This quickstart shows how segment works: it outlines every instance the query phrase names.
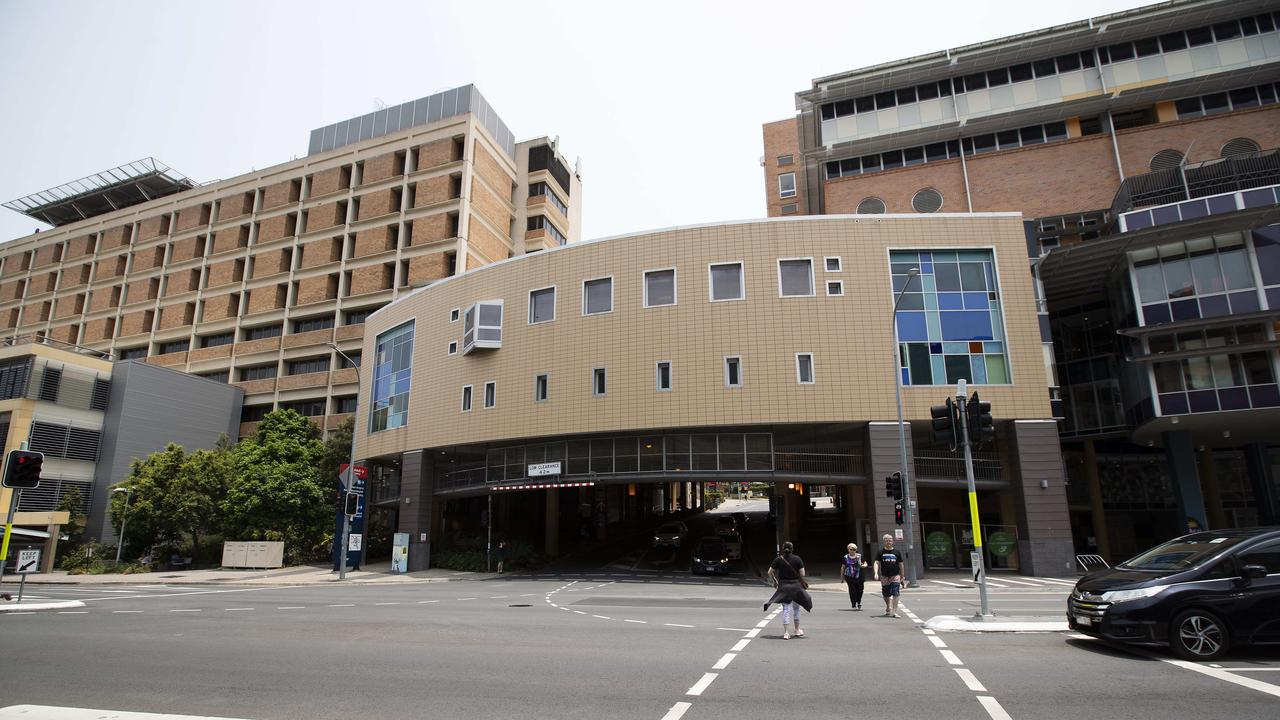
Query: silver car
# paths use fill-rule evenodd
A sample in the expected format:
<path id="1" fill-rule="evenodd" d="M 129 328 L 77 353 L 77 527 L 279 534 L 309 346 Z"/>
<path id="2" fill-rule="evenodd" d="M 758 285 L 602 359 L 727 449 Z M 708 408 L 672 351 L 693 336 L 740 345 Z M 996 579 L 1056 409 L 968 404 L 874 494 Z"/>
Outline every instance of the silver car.
<path id="1" fill-rule="evenodd" d="M 742 557 L 743 544 L 741 535 L 736 532 L 728 534 L 723 534 L 719 536 L 724 542 L 727 550 L 728 557 L 732 560 L 740 560 Z"/>

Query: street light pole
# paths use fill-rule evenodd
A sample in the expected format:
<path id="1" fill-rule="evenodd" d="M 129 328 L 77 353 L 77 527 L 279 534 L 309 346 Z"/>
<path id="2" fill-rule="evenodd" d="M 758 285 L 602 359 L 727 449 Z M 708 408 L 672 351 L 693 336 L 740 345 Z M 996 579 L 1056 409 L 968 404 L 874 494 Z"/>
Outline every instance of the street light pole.
<path id="1" fill-rule="evenodd" d="M 339 581 L 345 580 L 348 562 L 348 547 L 350 531 L 351 516 L 347 515 L 345 510 L 346 492 L 350 492 L 350 488 L 354 485 L 355 469 L 354 419 L 353 420 L 353 434 L 351 442 L 351 449 L 346 478 L 342 479 L 344 492 L 342 500 L 344 506 L 342 535 L 341 539 Z M 349 363 L 356 372 L 357 380 L 357 398 L 359 393 L 360 379 L 359 366 L 333 343 L 326 344 Z M 353 413 L 353 418 L 357 414 Z"/>
<path id="2" fill-rule="evenodd" d="M 131 487 L 127 488 L 116 487 L 112 489 L 112 493 L 124 492 L 126 496 L 125 504 L 117 550 L 116 561 L 117 566 L 120 563 L 125 536 L 129 504 L 131 497 Z"/>
<path id="3" fill-rule="evenodd" d="M 903 499 L 903 511 L 907 537 L 907 586 L 915 585 L 918 581 L 917 566 L 918 560 L 914 551 L 914 513 L 912 508 L 905 440 L 905 427 L 903 421 L 903 412 L 901 392 L 902 388 L 902 377 L 900 359 L 900 346 L 896 322 L 899 303 L 915 277 L 919 275 L 919 269 L 914 267 L 908 271 L 907 279 L 902 289 L 898 292 L 893 306 L 894 352 L 895 395 L 897 407 L 899 440 L 901 484 Z"/>

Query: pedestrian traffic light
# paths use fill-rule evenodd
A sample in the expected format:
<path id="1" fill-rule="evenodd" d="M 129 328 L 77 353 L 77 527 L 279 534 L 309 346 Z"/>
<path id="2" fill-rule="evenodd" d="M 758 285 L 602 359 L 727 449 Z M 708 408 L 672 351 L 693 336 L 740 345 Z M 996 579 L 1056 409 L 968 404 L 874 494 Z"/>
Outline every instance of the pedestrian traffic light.
<path id="1" fill-rule="evenodd" d="M 2 483 L 4 487 L 27 489 L 32 489 L 38 487 L 41 477 L 41 472 L 44 454 L 40 452 L 24 450 L 11 450 L 7 458 Z"/>
<path id="2" fill-rule="evenodd" d="M 359 500 L 359 494 L 352 492 L 348 492 L 345 496 L 345 502 L 344 513 L 349 516 L 354 516 L 358 514 Z"/>
<path id="3" fill-rule="evenodd" d="M 885 478 L 886 496 L 894 498 L 896 500 L 901 500 L 903 496 L 902 477 L 900 472 L 896 472 Z"/>
<path id="4" fill-rule="evenodd" d="M 944 405 L 933 406 L 931 410 L 933 435 L 936 442 L 946 444 L 953 450 L 958 444 L 957 431 L 958 427 L 957 408 L 952 398 L 948 397 Z"/>
<path id="5" fill-rule="evenodd" d="M 991 402 L 980 402 L 977 392 L 974 392 L 966 408 L 967 414 L 967 426 L 971 443 L 976 444 L 990 443 L 994 441 L 995 435 L 993 419 L 991 412 Z"/>
<path id="6" fill-rule="evenodd" d="M 904 505 L 902 501 L 896 502 L 894 507 L 895 517 L 895 522 L 898 526 L 904 524 Z"/>

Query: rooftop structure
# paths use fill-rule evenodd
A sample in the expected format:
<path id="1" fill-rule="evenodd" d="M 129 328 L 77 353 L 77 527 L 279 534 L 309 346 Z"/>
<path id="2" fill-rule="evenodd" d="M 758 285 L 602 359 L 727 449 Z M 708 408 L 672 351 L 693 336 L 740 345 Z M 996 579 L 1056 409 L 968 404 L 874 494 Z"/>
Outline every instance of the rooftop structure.
<path id="1" fill-rule="evenodd" d="M 195 187 L 195 183 L 185 176 L 153 158 L 148 157 L 11 201 L 3 203 L 4 207 L 57 227 L 178 193 Z"/>

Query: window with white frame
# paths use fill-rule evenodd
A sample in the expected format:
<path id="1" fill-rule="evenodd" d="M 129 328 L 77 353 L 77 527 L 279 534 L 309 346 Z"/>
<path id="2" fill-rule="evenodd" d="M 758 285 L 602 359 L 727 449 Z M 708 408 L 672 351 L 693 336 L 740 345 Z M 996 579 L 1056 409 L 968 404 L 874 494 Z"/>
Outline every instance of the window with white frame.
<path id="1" fill-rule="evenodd" d="M 537 324 L 554 320 L 555 314 L 555 286 L 529 291 L 529 324 Z"/>
<path id="2" fill-rule="evenodd" d="M 668 391 L 672 390 L 672 382 L 671 361 L 658 361 L 656 367 L 656 389 L 659 391 Z"/>
<path id="3" fill-rule="evenodd" d="M 741 300 L 745 298 L 745 289 L 743 267 L 741 262 L 713 264 L 708 266 L 710 291 L 710 302 L 736 300 Z"/>
<path id="4" fill-rule="evenodd" d="M 457 322 L 460 317 L 460 308 L 455 308 L 450 311 L 450 322 Z"/>
<path id="5" fill-rule="evenodd" d="M 602 396 L 606 395 L 607 388 L 606 379 L 606 368 L 593 368 L 592 375 L 592 390 L 593 396 Z"/>
<path id="6" fill-rule="evenodd" d="M 676 272 L 674 268 L 652 270 L 644 272 L 644 304 L 646 308 L 670 305 L 675 305 L 677 300 L 676 285 Z"/>
<path id="7" fill-rule="evenodd" d="M 496 406 L 496 381 L 487 381 L 484 386 L 484 408 L 488 409 Z"/>
<path id="8" fill-rule="evenodd" d="M 583 315 L 604 314 L 612 311 L 612 277 L 607 277 L 583 281 Z"/>
<path id="9" fill-rule="evenodd" d="M 732 388 L 743 387 L 742 368 L 742 361 L 740 356 L 729 356 L 724 358 L 724 368 L 725 386 Z"/>
<path id="10" fill-rule="evenodd" d="M 825 257 L 824 260 L 826 272 L 842 272 L 842 262 L 841 257 L 835 256 L 837 257 Z"/>
<path id="11" fill-rule="evenodd" d="M 839 296 L 843 295 L 843 281 L 835 280 L 837 281 L 826 281 L 826 292 L 828 296 Z"/>
<path id="12" fill-rule="evenodd" d="M 458 345 L 457 341 L 450 341 L 448 344 L 448 355 L 453 355 L 457 353 Z"/>
<path id="13" fill-rule="evenodd" d="M 796 259 L 778 259 L 779 279 L 779 291 L 781 297 L 793 297 L 814 296 L 812 258 L 798 258 Z"/>
<path id="14" fill-rule="evenodd" d="M 778 176 L 779 194 L 780 198 L 788 198 L 796 196 L 796 180 L 794 172 L 781 174 Z"/>
<path id="15" fill-rule="evenodd" d="M 461 408 L 461 412 L 469 412 L 472 408 L 472 398 L 473 386 L 469 385 L 464 385 L 462 389 Z"/>
<path id="16" fill-rule="evenodd" d="M 813 357 L 812 353 L 796 353 L 797 380 L 799 384 L 814 384 L 814 370 Z"/>
<path id="17" fill-rule="evenodd" d="M 544 402 L 548 400 L 549 394 L 549 376 L 546 374 L 537 374 L 535 378 L 534 398 L 535 402 Z"/>

